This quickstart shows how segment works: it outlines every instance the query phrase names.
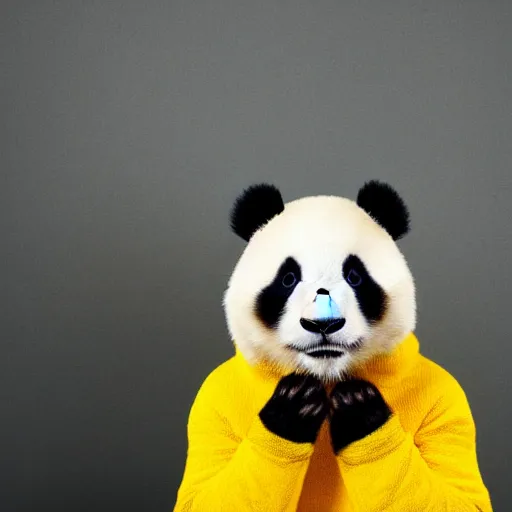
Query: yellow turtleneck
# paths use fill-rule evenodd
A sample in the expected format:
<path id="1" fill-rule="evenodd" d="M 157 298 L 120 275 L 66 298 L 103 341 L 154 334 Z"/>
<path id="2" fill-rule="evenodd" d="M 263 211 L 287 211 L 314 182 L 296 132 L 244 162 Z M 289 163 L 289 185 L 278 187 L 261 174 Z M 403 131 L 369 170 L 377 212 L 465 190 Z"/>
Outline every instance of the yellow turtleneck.
<path id="1" fill-rule="evenodd" d="M 281 438 L 268 431 L 259 420 L 258 413 L 272 394 L 280 378 L 279 374 L 264 364 L 250 366 L 239 352 L 212 372 L 201 386 L 190 412 L 188 427 L 188 452 L 184 475 L 178 494 L 174 512 L 356 512 L 438 512 L 491 512 L 492 508 L 488 492 L 482 480 L 477 462 L 475 426 L 465 394 L 455 379 L 443 369 L 420 354 L 418 339 L 411 333 L 392 353 L 373 358 L 356 374 L 376 385 L 395 414 L 385 425 L 367 437 L 348 446 L 335 456 L 331 448 L 327 421 L 323 426 L 315 444 L 298 444 Z"/>

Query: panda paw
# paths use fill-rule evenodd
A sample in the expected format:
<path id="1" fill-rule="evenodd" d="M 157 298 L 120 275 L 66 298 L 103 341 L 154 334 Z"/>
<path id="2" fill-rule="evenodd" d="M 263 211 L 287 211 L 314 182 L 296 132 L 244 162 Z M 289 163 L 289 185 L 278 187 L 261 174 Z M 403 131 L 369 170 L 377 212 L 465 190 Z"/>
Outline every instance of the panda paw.
<path id="1" fill-rule="evenodd" d="M 330 430 L 333 449 L 336 454 L 348 445 L 369 435 L 387 422 L 392 413 L 378 389 L 372 383 L 362 380 L 350 380 L 337 383 L 330 396 L 332 412 L 330 419 Z"/>
<path id="2" fill-rule="evenodd" d="M 272 396 L 260 412 L 259 417 L 267 429 L 282 438 L 298 443 L 314 443 L 322 424 L 329 412 L 329 403 L 327 394 L 321 382 L 313 376 L 293 373 L 282 378 L 278 384 Z"/>

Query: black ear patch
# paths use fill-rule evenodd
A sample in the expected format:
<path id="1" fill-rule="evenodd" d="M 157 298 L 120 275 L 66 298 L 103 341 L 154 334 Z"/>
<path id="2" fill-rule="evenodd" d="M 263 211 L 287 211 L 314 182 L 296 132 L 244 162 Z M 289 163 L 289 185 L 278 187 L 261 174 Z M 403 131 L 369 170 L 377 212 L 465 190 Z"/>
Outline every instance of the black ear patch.
<path id="1" fill-rule="evenodd" d="M 231 212 L 231 227 L 236 234 L 248 242 L 254 233 L 276 215 L 280 214 L 284 209 L 284 203 L 281 195 L 279 191 L 275 186 L 267 184 L 251 185 L 237 198 Z"/>
<path id="2" fill-rule="evenodd" d="M 389 233 L 394 240 L 398 240 L 408 233 L 410 228 L 409 212 L 403 200 L 393 188 L 387 184 L 373 180 L 366 183 L 360 190 L 357 197 L 357 204 L 364 210 L 380 225 Z"/>

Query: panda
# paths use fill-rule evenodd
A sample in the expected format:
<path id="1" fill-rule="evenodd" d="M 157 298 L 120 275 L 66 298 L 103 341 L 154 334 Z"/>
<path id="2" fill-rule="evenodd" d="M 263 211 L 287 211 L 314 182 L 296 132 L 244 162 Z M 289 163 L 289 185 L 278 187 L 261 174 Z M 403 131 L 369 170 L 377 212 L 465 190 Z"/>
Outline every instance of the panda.
<path id="1" fill-rule="evenodd" d="M 188 420 L 188 450 L 183 478 L 178 491 L 175 511 L 365 511 L 492 511 L 491 499 L 481 476 L 476 453 L 476 430 L 465 393 L 452 375 L 422 355 L 414 332 L 416 325 L 415 282 L 397 242 L 410 231 L 409 211 L 400 195 L 388 184 L 374 180 L 363 184 L 355 200 L 333 195 L 303 197 L 284 204 L 280 191 L 272 184 L 250 185 L 235 200 L 230 217 L 231 229 L 247 243 L 228 282 L 223 301 L 228 329 L 235 346 L 235 355 L 211 372 L 196 395 Z"/>
<path id="2" fill-rule="evenodd" d="M 369 183 L 360 191 L 357 204 L 347 199 L 332 196 L 308 197 L 290 202 L 285 209 L 277 188 L 262 185 L 251 187 L 237 202 L 232 212 L 233 231 L 249 242 L 230 279 L 224 302 L 229 330 L 250 363 L 264 359 L 290 370 L 303 370 L 323 380 L 339 380 L 355 364 L 380 351 L 388 351 L 415 327 L 416 311 L 414 282 L 410 270 L 395 241 L 405 235 L 409 228 L 409 214 L 402 200 L 390 187 L 375 188 L 375 183 Z"/>

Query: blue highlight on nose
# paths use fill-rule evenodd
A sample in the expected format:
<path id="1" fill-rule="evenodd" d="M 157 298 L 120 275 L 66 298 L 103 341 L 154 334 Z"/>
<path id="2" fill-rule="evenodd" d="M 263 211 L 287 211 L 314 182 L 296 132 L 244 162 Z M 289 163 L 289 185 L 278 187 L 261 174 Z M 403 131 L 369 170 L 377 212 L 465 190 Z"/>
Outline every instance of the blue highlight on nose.
<path id="1" fill-rule="evenodd" d="M 322 294 L 317 294 L 315 299 L 316 311 L 316 318 L 320 319 L 341 318 L 341 313 L 336 303 L 331 299 L 330 295 Z"/>

